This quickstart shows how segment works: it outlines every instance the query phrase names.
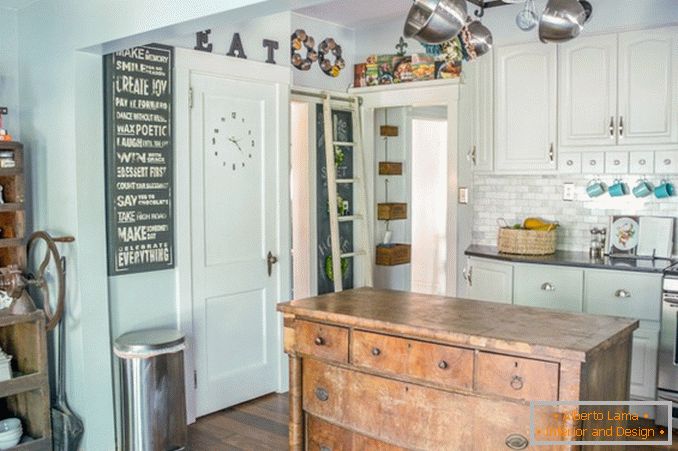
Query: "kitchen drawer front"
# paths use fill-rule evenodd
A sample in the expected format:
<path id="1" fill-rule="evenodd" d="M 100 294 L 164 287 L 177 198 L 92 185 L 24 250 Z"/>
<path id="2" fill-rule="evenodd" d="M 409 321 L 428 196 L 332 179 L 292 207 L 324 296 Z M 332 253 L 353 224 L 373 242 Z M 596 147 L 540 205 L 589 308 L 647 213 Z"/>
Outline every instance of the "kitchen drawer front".
<path id="1" fill-rule="evenodd" d="M 621 316 L 652 321 L 659 321 L 661 308 L 661 274 L 642 274 L 620 271 L 588 270 L 585 277 L 585 296 L 584 311 L 588 313 L 616 316 Z"/>
<path id="2" fill-rule="evenodd" d="M 559 364 L 555 363 L 484 352 L 479 352 L 477 362 L 476 391 L 483 393 L 530 401 L 537 400 L 553 401 L 558 399 L 559 375 Z"/>
<path id="3" fill-rule="evenodd" d="M 530 438 L 530 406 L 458 394 L 406 383 L 336 367 L 311 359 L 305 359 L 303 365 L 302 393 L 303 407 L 307 414 L 319 417 L 353 431 L 355 435 L 363 434 L 406 449 L 421 449 L 437 451 L 471 449 L 478 451 L 511 450 L 505 443 L 509 437 L 519 435 Z M 540 409 L 535 418 L 535 425 L 555 427 L 552 410 Z M 575 447 L 557 445 L 529 449 L 550 450 L 569 450 Z M 363 450 L 381 449 L 365 446 L 353 448 Z M 382 448 L 388 450 L 398 448 Z"/>
<path id="4" fill-rule="evenodd" d="M 678 152 L 674 151 L 662 151 L 660 152 L 656 152 L 655 159 L 655 173 L 660 174 L 673 174 L 678 173 Z"/>
<path id="5" fill-rule="evenodd" d="M 585 174 L 603 174 L 605 171 L 605 154 L 602 152 L 587 152 L 582 154 L 582 163 L 581 161 L 582 172 Z"/>
<path id="6" fill-rule="evenodd" d="M 626 152 L 606 152 L 605 157 L 605 163 L 606 173 L 613 174 L 624 174 L 628 173 L 629 169 L 629 154 Z"/>
<path id="7" fill-rule="evenodd" d="M 515 266 L 514 291 L 514 304 L 519 305 L 557 309 L 575 312 L 582 312 L 583 288 L 583 270 L 576 268 L 521 264 Z"/>
<path id="8" fill-rule="evenodd" d="M 582 159 L 580 153 L 560 153 L 559 156 L 558 171 L 562 174 L 578 174 L 582 172 Z"/>
<path id="9" fill-rule="evenodd" d="M 630 152 L 630 173 L 635 174 L 650 174 L 654 173 L 654 152 L 650 151 L 640 151 L 636 152 Z"/>
<path id="10" fill-rule="evenodd" d="M 307 415 L 307 451 L 361 451 L 365 450 L 378 451 L 405 451 L 405 449 L 376 440 L 353 432 L 322 420 L 311 415 Z"/>
<path id="11" fill-rule="evenodd" d="M 446 450 L 460 450 L 460 443 L 473 443 L 473 411 L 476 398 L 393 380 L 333 366 L 313 359 L 303 359 L 302 404 L 305 412 L 332 422 L 359 433 L 409 449 Z M 485 415 L 497 414 L 488 410 Z"/>
<path id="12" fill-rule="evenodd" d="M 348 329 L 343 327 L 332 326 L 324 324 L 301 320 L 297 320 L 295 324 L 296 349 L 299 353 L 333 361 L 344 363 L 348 363 Z"/>
<path id="13" fill-rule="evenodd" d="M 473 351 L 468 349 L 442 345 L 362 331 L 354 331 L 352 337 L 352 363 L 357 366 L 368 368 L 396 375 L 401 375 L 454 387 L 471 389 L 473 377 Z"/>

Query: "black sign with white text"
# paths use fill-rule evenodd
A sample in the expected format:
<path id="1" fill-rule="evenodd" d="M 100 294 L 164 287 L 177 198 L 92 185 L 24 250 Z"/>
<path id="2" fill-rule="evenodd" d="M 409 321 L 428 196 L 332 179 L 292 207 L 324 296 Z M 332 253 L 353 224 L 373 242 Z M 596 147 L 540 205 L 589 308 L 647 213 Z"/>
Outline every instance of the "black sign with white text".
<path id="1" fill-rule="evenodd" d="M 166 269 L 174 267 L 173 186 L 173 138 L 172 83 L 173 51 L 171 47 L 153 44 L 117 52 L 104 57 L 106 127 L 106 203 L 109 276 Z"/>

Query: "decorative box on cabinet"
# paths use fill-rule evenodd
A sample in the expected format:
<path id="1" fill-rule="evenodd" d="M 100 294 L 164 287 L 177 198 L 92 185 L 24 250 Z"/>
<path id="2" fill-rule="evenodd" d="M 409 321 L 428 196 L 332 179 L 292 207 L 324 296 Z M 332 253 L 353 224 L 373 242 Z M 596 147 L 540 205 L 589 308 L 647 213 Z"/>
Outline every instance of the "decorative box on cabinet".
<path id="1" fill-rule="evenodd" d="M 396 220 L 407 219 L 407 203 L 378 203 L 377 218 L 380 220 Z"/>
<path id="2" fill-rule="evenodd" d="M 537 43 L 502 47 L 495 50 L 495 80 L 494 84 L 495 112 L 495 133 L 494 138 L 495 160 L 495 170 L 499 172 L 546 171 L 556 170 L 557 100 L 557 58 L 556 47 Z"/>
<path id="3" fill-rule="evenodd" d="M 403 166 L 402 162 L 388 162 L 382 161 L 384 162 L 379 162 L 378 171 L 379 175 L 403 175 Z"/>
<path id="4" fill-rule="evenodd" d="M 395 266 L 410 263 L 411 257 L 411 244 L 394 244 L 391 246 L 377 246 L 376 251 L 376 264 L 382 266 Z"/>

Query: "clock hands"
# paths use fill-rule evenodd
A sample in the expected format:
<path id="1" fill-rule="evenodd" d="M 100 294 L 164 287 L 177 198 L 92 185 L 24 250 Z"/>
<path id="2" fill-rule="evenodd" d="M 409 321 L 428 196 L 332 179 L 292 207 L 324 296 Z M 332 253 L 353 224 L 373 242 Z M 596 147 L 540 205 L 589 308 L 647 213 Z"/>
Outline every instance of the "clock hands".
<path id="1" fill-rule="evenodd" d="M 237 146 L 237 147 L 241 153 L 245 153 L 239 144 L 239 143 L 242 139 L 237 140 L 233 137 L 229 137 L 228 140 Z"/>

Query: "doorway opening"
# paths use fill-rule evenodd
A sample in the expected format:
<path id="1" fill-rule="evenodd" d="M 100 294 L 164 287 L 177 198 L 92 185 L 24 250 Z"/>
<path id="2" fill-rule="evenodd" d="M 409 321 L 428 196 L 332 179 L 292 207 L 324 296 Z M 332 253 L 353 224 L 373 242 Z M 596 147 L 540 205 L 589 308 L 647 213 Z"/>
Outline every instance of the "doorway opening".
<path id="1" fill-rule="evenodd" d="M 411 158 L 412 214 L 411 291 L 437 295 L 446 295 L 447 254 L 447 220 L 446 216 L 447 206 L 447 124 L 445 108 L 428 108 L 424 111 L 413 110 Z"/>

